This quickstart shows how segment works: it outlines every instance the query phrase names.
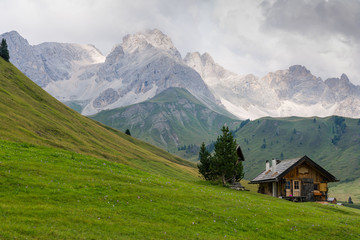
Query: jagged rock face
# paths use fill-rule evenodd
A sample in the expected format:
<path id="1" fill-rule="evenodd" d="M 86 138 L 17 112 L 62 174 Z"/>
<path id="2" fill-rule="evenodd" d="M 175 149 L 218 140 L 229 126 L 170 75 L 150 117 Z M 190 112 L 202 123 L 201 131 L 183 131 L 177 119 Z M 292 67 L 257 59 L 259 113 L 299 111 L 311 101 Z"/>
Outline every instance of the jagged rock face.
<path id="1" fill-rule="evenodd" d="M 108 105 L 113 103 L 116 102 L 119 98 L 120 97 L 117 91 L 111 88 L 109 88 L 102 92 L 99 97 L 96 98 L 93 102 L 94 107 L 97 108 L 101 108 Z"/>
<path id="2" fill-rule="evenodd" d="M 324 82 L 319 78 L 317 78 L 310 73 L 305 67 L 301 66 L 292 66 L 286 71 L 279 71 L 274 74 L 269 74 L 263 78 L 275 92 L 279 99 L 280 100 L 291 100 L 295 103 L 308 105 L 317 103 L 319 98 L 322 94 L 326 86 Z"/>
<path id="3" fill-rule="evenodd" d="M 10 61 L 32 80 L 40 86 L 43 87 L 54 81 L 67 80 L 71 78 L 73 73 L 77 71 L 81 67 L 102 62 L 104 61 L 104 57 L 94 46 L 90 45 L 55 43 L 44 43 L 33 46 L 29 44 L 27 40 L 22 37 L 16 32 L 12 31 L 1 35 L 0 37 L 7 40 L 9 51 L 11 57 Z"/>
<path id="4" fill-rule="evenodd" d="M 189 66 L 196 70 L 204 80 L 208 86 L 215 86 L 219 83 L 218 79 L 225 80 L 233 77 L 237 75 L 227 70 L 226 70 L 222 67 L 216 64 L 211 56 L 207 53 L 202 54 L 202 55 L 198 52 L 194 52 L 196 53 L 188 53 L 184 59 L 185 63 Z"/>

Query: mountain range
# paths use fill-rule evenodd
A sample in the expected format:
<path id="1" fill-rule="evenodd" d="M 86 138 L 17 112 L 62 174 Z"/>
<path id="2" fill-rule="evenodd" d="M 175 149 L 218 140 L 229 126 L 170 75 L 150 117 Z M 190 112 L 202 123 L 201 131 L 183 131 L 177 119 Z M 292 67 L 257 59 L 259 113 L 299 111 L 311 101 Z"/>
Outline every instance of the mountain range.
<path id="1" fill-rule="evenodd" d="M 244 118 L 255 119 L 267 116 L 276 117 L 300 116 L 305 117 L 317 116 L 321 117 L 337 115 L 356 118 L 360 117 L 360 108 L 356 107 L 360 105 L 360 86 L 354 86 L 344 73 L 340 78 L 331 78 L 324 81 L 320 78 L 312 75 L 310 71 L 303 66 L 295 65 L 286 70 L 281 70 L 269 73 L 265 76 L 260 78 L 251 74 L 243 76 L 238 75 L 227 70 L 214 62 L 210 55 L 206 53 L 202 55 L 196 52 L 187 54 L 185 61 L 189 66 L 194 68 L 201 76 L 217 98 L 225 107 L 229 111 L 240 118 Z"/>
<path id="2" fill-rule="evenodd" d="M 356 118 L 360 117 L 360 109 L 356 107 L 360 105 L 360 87 L 353 85 L 345 74 L 338 78 L 332 78 L 324 80 L 311 74 L 304 66 L 295 65 L 286 70 L 280 70 L 269 73 L 263 77 L 258 77 L 251 74 L 241 76 L 227 70 L 216 63 L 208 53 L 188 53 L 183 59 L 169 37 L 158 30 L 154 29 L 142 33 L 130 34 L 124 37 L 121 44 L 116 45 L 106 57 L 92 45 L 53 43 L 44 43 L 37 45 L 31 45 L 15 31 L 4 33 L 0 37 L 7 39 L 12 63 L 36 83 L 56 98 L 77 110 L 85 115 L 91 115 L 101 111 L 130 105 L 148 100 L 170 87 L 184 88 L 211 110 L 234 118 L 247 119 L 255 119 L 267 116 L 276 117 L 299 116 L 307 117 L 314 116 L 324 117 L 334 115 Z"/>

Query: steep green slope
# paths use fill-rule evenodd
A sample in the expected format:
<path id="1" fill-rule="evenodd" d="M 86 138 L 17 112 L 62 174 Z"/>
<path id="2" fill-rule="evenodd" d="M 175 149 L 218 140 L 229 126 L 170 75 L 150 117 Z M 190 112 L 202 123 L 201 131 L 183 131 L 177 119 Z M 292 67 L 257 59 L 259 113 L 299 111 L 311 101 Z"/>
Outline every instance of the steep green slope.
<path id="1" fill-rule="evenodd" d="M 230 128 L 241 123 L 238 121 L 212 111 L 206 107 L 186 90 L 179 88 L 169 88 L 156 96 L 150 100 L 137 104 L 117 109 L 103 111 L 91 117 L 96 120 L 114 128 L 124 131 L 130 128 L 131 135 L 163 148 L 171 152 L 186 157 L 190 157 L 182 154 L 186 152 L 178 152 L 178 147 L 185 145 L 194 144 L 199 145 L 202 141 L 206 142 L 216 138 L 219 135 L 221 127 L 226 123 Z"/>
<path id="2" fill-rule="evenodd" d="M 0 141 L 0 239 L 225 239 L 360 239 L 360 210 L 337 206 L 326 206 L 316 203 L 295 203 L 250 192 L 232 190 L 198 181 L 185 181 L 146 172 L 125 165 L 54 148 L 36 147 L 28 144 Z"/>
<path id="3" fill-rule="evenodd" d="M 155 173 L 177 176 L 183 178 L 197 178 L 194 174 L 196 171 L 193 164 L 169 154 L 165 151 L 133 138 L 129 137 L 122 133 L 105 126 L 95 121 L 82 116 L 73 110 L 67 107 L 52 97 L 29 79 L 11 64 L 0 58 L 0 139 L 32 143 L 37 145 L 52 146 L 128 164 L 135 167 Z"/>

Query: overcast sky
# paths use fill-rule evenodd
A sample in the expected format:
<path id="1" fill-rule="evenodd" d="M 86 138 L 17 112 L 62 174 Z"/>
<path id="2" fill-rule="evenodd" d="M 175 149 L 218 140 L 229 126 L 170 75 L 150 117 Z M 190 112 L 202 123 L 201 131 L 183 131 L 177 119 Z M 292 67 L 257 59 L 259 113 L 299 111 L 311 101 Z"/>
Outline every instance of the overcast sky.
<path id="1" fill-rule="evenodd" d="M 106 55 L 114 45 L 122 42 L 122 38 L 127 34 L 155 28 L 159 29 L 171 38 L 183 57 L 189 52 L 197 51 L 201 53 L 208 52 L 216 62 L 228 69 L 239 74 L 247 74 L 252 73 L 258 76 L 262 76 L 269 72 L 287 68 L 292 65 L 298 64 L 306 66 L 312 73 L 325 79 L 329 77 L 338 77 L 345 72 L 353 83 L 360 85 L 360 0 L 280 0 L 276 1 L 250 0 L 215 0 L 211 1 L 179 0 L 0 0 L 0 33 L 16 30 L 33 45 L 49 41 L 93 44 Z"/>

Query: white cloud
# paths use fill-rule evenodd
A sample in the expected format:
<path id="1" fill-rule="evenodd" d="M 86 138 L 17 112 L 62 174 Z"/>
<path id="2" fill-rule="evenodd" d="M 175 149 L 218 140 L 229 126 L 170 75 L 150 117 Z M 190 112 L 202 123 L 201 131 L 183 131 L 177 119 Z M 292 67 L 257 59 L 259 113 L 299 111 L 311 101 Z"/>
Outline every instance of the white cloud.
<path id="1" fill-rule="evenodd" d="M 2 7 L 0 17 L 0 33 L 12 30 L 16 30 L 32 44 L 36 44 L 46 41 L 91 43 L 107 54 L 114 45 L 121 42 L 124 35 L 148 29 L 157 28 L 169 35 L 183 56 L 189 51 L 209 52 L 215 60 L 226 68 L 241 74 L 251 73 L 261 76 L 270 71 L 287 68 L 291 65 L 298 64 L 304 65 L 315 74 L 323 78 L 339 77 L 344 71 L 353 83 L 360 84 L 360 71 L 358 64 L 360 57 L 359 39 L 360 35 L 360 2 L 356 0 L 334 0 L 330 1 L 320 0 L 287 1 L 281 0 L 264 1 L 260 0 L 247 0 L 243 1 L 231 0 L 194 1 L 160 0 L 134 0 L 128 1 L 106 0 L 0 0 Z"/>

